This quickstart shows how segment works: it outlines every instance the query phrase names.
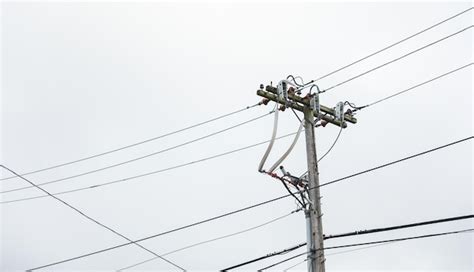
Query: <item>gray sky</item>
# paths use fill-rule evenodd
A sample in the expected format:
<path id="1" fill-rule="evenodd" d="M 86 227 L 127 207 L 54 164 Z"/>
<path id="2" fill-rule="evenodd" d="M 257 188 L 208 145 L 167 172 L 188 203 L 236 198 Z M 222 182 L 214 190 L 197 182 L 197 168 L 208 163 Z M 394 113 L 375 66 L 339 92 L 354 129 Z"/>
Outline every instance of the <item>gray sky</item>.
<path id="1" fill-rule="evenodd" d="M 471 2 L 375 3 L 176 3 L 16 3 L 2 2 L 2 21 L 1 163 L 21 173 L 27 172 L 102 152 L 179 129 L 259 102 L 255 92 L 260 83 L 278 82 L 289 74 L 298 75 L 309 81 L 470 7 Z M 262 146 L 174 170 L 117 184 L 59 196 L 92 217 L 134 240 L 285 194 L 284 186 L 256 170 L 266 146 Z M 472 145 L 470 141 L 321 189 L 324 233 L 331 234 L 473 213 Z M 362 111 L 357 115 L 358 123 L 345 129 L 333 151 L 320 163 L 320 181 L 325 182 L 472 135 L 473 122 L 472 67 Z M 92 223 L 50 197 L 1 205 L 1 269 L 7 271 L 24 270 L 122 243 L 123 239 Z M 332 107 L 340 100 L 363 105 L 471 62 L 473 42 L 472 29 L 326 93 L 321 98 L 322 104 Z M 398 243 L 327 257 L 327 270 L 473 270 L 473 234 L 457 235 Z M 304 215 L 299 213 L 257 230 L 167 256 L 172 261 L 190 270 L 217 270 L 306 241 Z M 52 192 L 74 189 L 173 166 L 270 139 L 273 119 L 269 116 L 252 123 L 178 149 L 119 167 L 43 187 Z M 270 105 L 255 108 L 203 126 L 130 149 L 68 166 L 27 176 L 32 182 L 39 183 L 110 165 L 187 141 L 267 113 L 272 109 Z M 147 241 L 143 245 L 159 253 L 254 226 L 290 212 L 296 208 L 294 201 L 288 198 L 240 214 Z M 318 82 L 320 87 L 326 88 L 472 24 L 472 11 L 372 58 Z M 133 245 L 52 267 L 56 271 L 113 270 L 150 258 L 150 254 Z M 328 246 L 472 228 L 472 220 L 351 238 L 327 240 Z M 291 173 L 302 173 L 307 168 L 303 137 L 284 164 Z M 339 128 L 328 126 L 316 131 L 318 155 L 322 155 L 334 141 Z M 286 111 L 280 115 L 279 135 L 295 132 L 299 124 L 292 112 Z M 2 201 L 43 194 L 35 188 L 0 195 Z M 158 260 L 136 267 L 142 270 L 174 270 L 168 263 Z M 269 160 L 273 163 L 292 141 L 287 138 L 276 143 Z M 0 181 L 1 191 L 28 185 L 19 179 Z M 244 267 L 249 270 L 256 270 L 291 255 L 287 255 Z M 278 271 L 298 262 L 301 258 L 280 266 Z"/>

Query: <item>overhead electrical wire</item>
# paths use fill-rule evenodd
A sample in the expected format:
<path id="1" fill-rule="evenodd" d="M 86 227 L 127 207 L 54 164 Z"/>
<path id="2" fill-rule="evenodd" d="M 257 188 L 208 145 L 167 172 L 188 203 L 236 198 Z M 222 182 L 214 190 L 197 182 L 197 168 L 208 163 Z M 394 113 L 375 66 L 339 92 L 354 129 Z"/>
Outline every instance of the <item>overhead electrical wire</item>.
<path id="1" fill-rule="evenodd" d="M 63 163 L 32 171 L 26 172 L 21 174 L 21 176 L 25 176 L 45 171 L 65 166 L 84 161 L 102 156 L 133 147 L 173 135 L 208 123 L 231 116 L 249 109 L 253 108 L 262 104 L 261 102 L 257 103 L 257 104 L 250 106 L 225 114 L 221 115 L 199 123 L 180 129 L 164 134 L 157 136 L 131 144 L 121 147 L 89 156 Z M 16 178 L 16 176 L 9 176 L 11 177 L 1 178 L 0 180 L 6 180 Z"/>
<path id="2" fill-rule="evenodd" d="M 359 243 L 348 244 L 333 246 L 325 247 L 319 250 L 329 250 L 333 249 L 354 247 L 367 245 L 384 244 L 395 242 L 399 242 L 403 241 L 420 239 L 436 237 L 449 235 L 456 234 L 466 233 L 474 231 L 474 229 L 466 229 L 454 231 L 437 233 L 430 234 L 424 235 L 412 236 L 400 238 L 381 240 Z M 247 262 L 237 265 L 235 265 L 230 268 L 226 268 L 220 271 L 227 271 L 236 268 L 271 257 L 275 256 L 277 255 L 272 255 L 268 254 L 268 255 Z M 306 245 L 306 243 L 302 243 L 291 248 L 290 252 Z M 305 254 L 308 252 L 303 252 L 305 253 L 300 254 L 292 259 Z M 318 252 L 318 249 L 314 250 Z M 266 269 L 265 267 L 261 270 Z M 285 252 L 286 253 L 289 251 Z"/>
<path id="3" fill-rule="evenodd" d="M 334 183 L 363 174 L 401 162 L 410 159 L 433 152 L 465 141 L 470 140 L 474 137 L 472 136 L 441 146 L 419 153 L 394 161 L 369 169 L 359 172 L 325 183 L 318 185 L 321 187 Z M 128 180 L 127 179 L 123 179 L 105 183 L 66 191 L 62 191 L 57 193 L 53 193 L 53 195 L 58 195 L 76 192 L 84 190 L 92 189 Z M 266 143 L 269 141 L 265 141 L 253 145 L 223 153 L 210 157 L 204 158 L 207 159 L 214 158 L 218 156 L 223 156 L 227 154 L 234 153 L 238 151 Z M 5 201 L 0 202 L 0 204 L 4 204 L 30 200 L 47 197 L 48 196 L 42 195 L 43 196 L 38 196 Z M 162 172 L 168 169 L 174 169 L 198 162 L 196 161 L 193 162 L 174 167 L 160 170 Z M 291 133 L 277 138 L 281 138 L 290 136 L 295 133 Z M 291 196 L 291 194 L 288 194 L 280 198 Z M 150 175 L 157 172 L 151 172 L 147 174 Z M 318 187 L 313 187 L 308 189 L 314 189 Z M 280 199 L 278 197 L 275 201 Z M 136 176 L 132 178 L 136 178 Z"/>
<path id="4" fill-rule="evenodd" d="M 383 48 L 372 53 L 368 55 L 339 68 L 331 72 L 321 76 L 312 81 L 316 81 L 320 80 L 336 73 L 354 65 L 360 62 L 378 54 L 387 50 L 395 46 L 413 38 L 438 26 L 451 20 L 472 10 L 473 8 L 471 7 L 458 13 L 443 20 L 424 29 L 408 36 Z"/>
<path id="5" fill-rule="evenodd" d="M 282 271 L 285 272 L 293 268 L 306 262 L 307 260 L 307 258 L 303 259 L 305 260 L 300 261 L 297 263 L 292 265 L 292 266 L 288 267 Z"/>
<path id="6" fill-rule="evenodd" d="M 163 257 L 143 246 L 134 241 L 113 229 L 107 226 L 93 218 L 87 215 L 82 211 L 63 200 L 51 194 L 46 190 L 36 185 L 36 184 L 25 178 L 9 168 L 1 164 L 0 167 L 6 170 L 30 184 L 61 203 L 76 212 L 90 221 L 98 225 L 103 228 L 104 228 L 118 236 L 122 237 L 129 242 L 150 253 L 164 261 L 183 271 L 187 270 L 178 265 Z"/>
<path id="7" fill-rule="evenodd" d="M 54 193 L 52 195 L 58 195 L 72 193 L 86 190 L 99 188 L 105 186 L 124 182 L 152 175 L 159 173 L 165 172 L 184 167 L 213 159 L 228 155 L 248 149 L 262 145 L 269 142 L 268 140 L 240 148 L 225 152 L 214 155 L 185 163 L 161 169 L 137 175 L 119 179 L 107 182 L 79 188 L 75 189 L 67 190 Z M 37 199 L 46 197 L 48 196 L 43 195 L 30 197 L 20 198 L 12 200 L 1 201 L 0 204 L 5 204 L 18 202 Z M 297 133 L 290 133 L 275 138 L 277 140 L 291 136 Z"/>
<path id="8" fill-rule="evenodd" d="M 421 47 L 408 53 L 377 66 L 357 75 L 343 81 L 323 90 L 323 91 L 320 92 L 323 93 L 330 90 L 340 86 L 351 81 L 370 73 L 379 69 L 385 66 L 395 62 L 411 55 L 420 51 L 436 44 L 447 39 L 455 36 L 464 32 L 465 31 L 469 30 L 474 26 L 472 25 L 469 26 L 451 34 Z"/>
<path id="9" fill-rule="evenodd" d="M 339 131 L 335 139 L 332 144 L 329 148 L 317 161 L 318 163 L 322 161 L 330 152 L 333 149 L 337 142 L 342 132 L 343 128 L 341 126 L 339 130 Z M 300 179 L 301 178 L 309 172 L 307 171 L 304 172 L 304 173 L 300 175 Z M 0 203 L 1 205 L 1 201 Z"/>
<path id="10" fill-rule="evenodd" d="M 323 236 L 323 240 L 359 235 L 396 230 L 401 229 L 415 227 L 448 222 L 463 220 L 474 218 L 474 215 L 467 215 L 463 216 L 453 217 L 434 220 L 419 222 L 408 224 L 379 228 L 372 229 L 360 231 L 356 231 L 347 233 Z M 270 257 L 281 254 L 277 252 L 277 253 L 268 254 L 262 257 L 257 258 L 235 266 L 226 269 L 231 269 L 235 268 L 255 262 Z M 290 251 L 297 249 L 297 248 L 305 246 L 307 244 L 306 242 L 297 245 L 297 246 L 292 247 Z M 288 249 L 283 251 L 287 254 Z"/>
<path id="11" fill-rule="evenodd" d="M 63 191 L 54 194 L 54 195 L 70 193 L 86 190 L 123 182 L 155 174 L 162 172 L 168 171 L 201 162 L 216 158 L 237 152 L 258 146 L 273 141 L 271 140 L 269 141 L 265 141 L 255 144 L 244 147 L 212 156 L 201 159 L 178 165 L 154 171 L 134 176 L 124 178 L 100 184 L 93 185 L 71 190 Z M 472 65 L 472 64 L 465 65 L 459 68 L 455 69 L 431 79 L 406 89 L 396 93 L 397 94 L 401 94 L 408 91 L 426 84 L 458 71 Z M 4 201 L 0 202 L 0 204 L 4 204 L 36 199 L 46 197 L 44 196 L 36 196 L 32 197 L 28 197 L 11 200 Z M 297 133 L 290 133 L 277 138 L 279 139 L 293 135 Z M 334 146 L 339 136 L 338 134 L 335 141 L 332 146 Z M 323 157 L 333 148 L 331 147 L 326 153 Z M 12 190 L 2 191 L 5 192 L 9 192 Z M 303 174 L 299 176 L 304 176 L 304 172 Z M 362 108 L 369 106 L 359 107 Z M 321 157 L 318 161 L 321 161 Z M 387 100 L 387 98 L 383 100 Z M 374 104 L 375 102 L 371 103 Z"/>
<path id="12" fill-rule="evenodd" d="M 341 251 L 327 254 L 325 254 L 325 257 L 330 256 L 338 255 L 342 254 L 346 254 L 352 252 L 364 250 L 371 248 L 383 246 L 390 244 L 397 243 L 395 242 L 388 242 L 386 243 L 382 243 L 368 246 L 359 248 Z M 305 258 L 305 259 L 283 270 L 284 272 L 289 270 L 293 268 L 306 262 L 307 260 L 307 258 Z M 305 254 L 307 253 L 306 251 Z"/>
<path id="13" fill-rule="evenodd" d="M 305 252 L 298 254 L 291 257 L 285 259 L 278 262 L 265 267 L 257 270 L 259 272 L 260 272 L 273 267 L 286 262 L 294 259 L 307 254 L 309 252 Z"/>
<path id="14" fill-rule="evenodd" d="M 196 222 L 176 228 L 153 235 L 142 238 L 134 241 L 132 241 L 136 243 L 151 239 L 172 233 L 216 220 L 225 217 L 268 204 L 291 196 L 291 194 L 287 194 L 274 198 L 248 206 L 229 212 Z M 385 167 L 410 159 L 423 155 L 469 140 L 473 139 L 473 136 L 469 136 L 471 137 L 466 138 L 428 150 L 388 163 L 369 169 L 341 178 L 322 184 L 317 187 L 321 187 L 331 184 L 356 176 L 361 175 Z M 112 250 L 133 244 L 129 242 L 106 248 L 89 253 L 81 255 L 42 266 L 36 269 L 48 267 L 67 262 L 87 257 Z M 313 187 L 309 190 L 317 188 Z"/>
<path id="15" fill-rule="evenodd" d="M 81 173 L 49 181 L 43 182 L 37 184 L 38 186 L 42 186 L 56 183 L 87 175 L 117 167 L 153 156 L 190 144 L 219 134 L 236 128 L 252 122 L 256 121 L 265 117 L 272 113 L 272 112 L 265 114 L 248 120 L 215 132 L 205 135 L 183 143 L 174 146 L 141 156 L 125 161 L 104 167 Z M 8 193 L 28 189 L 34 186 L 25 186 L 17 188 L 1 191 L 0 193 Z"/>
<path id="16" fill-rule="evenodd" d="M 365 170 L 345 177 L 328 182 L 320 184 L 318 187 L 320 187 L 326 186 L 335 183 L 357 176 L 383 168 L 414 158 L 420 156 L 452 146 L 463 142 L 466 141 L 473 139 L 473 136 L 468 136 L 470 137 L 465 138 L 434 148 L 418 153 L 412 155 L 407 157 L 384 164 Z M 308 190 L 312 190 L 316 188 L 318 188 L 317 187 L 313 187 L 308 189 Z"/>
<path id="17" fill-rule="evenodd" d="M 380 103 L 397 96 L 405 93 L 411 90 L 419 87 L 439 79 L 466 68 L 472 66 L 474 63 L 470 63 L 462 66 L 452 70 L 420 83 L 410 87 L 397 92 L 386 97 L 379 99 L 361 107 L 357 107 L 356 110 L 361 109 L 372 106 L 376 104 Z"/>
<path id="18" fill-rule="evenodd" d="M 469 219 L 474 218 L 474 215 L 469 215 L 454 217 L 440 219 L 427 221 L 419 222 L 408 224 L 379 228 L 351 232 L 347 233 L 331 235 L 323 236 L 324 240 L 360 235 L 375 233 L 395 230 L 407 228 L 423 226 L 427 225 L 436 224 L 454 221 Z M 345 253 L 354 251 L 356 250 L 345 251 L 326 255 L 327 256 Z M 375 246 L 370 246 L 366 248 L 374 247 Z M 362 249 L 357 249 L 358 251 Z M 303 246 L 307 244 L 305 243 Z"/>
<path id="19" fill-rule="evenodd" d="M 321 158 L 318 159 L 318 162 L 322 161 L 330 152 L 333 148 L 337 142 L 341 134 L 343 128 L 341 127 L 343 126 L 341 126 L 337 135 L 334 141 L 330 147 L 321 157 Z"/>
<path id="20" fill-rule="evenodd" d="M 114 149 L 96 154 L 71 161 L 28 172 L 20 174 L 23 176 L 29 175 L 69 165 L 98 157 L 119 151 L 143 144 L 149 142 L 169 136 L 221 119 L 241 112 L 255 107 L 261 105 L 261 103 L 257 103 L 257 104 L 250 106 L 225 114 L 216 117 L 181 129 L 164 134 L 144 140 L 138 142 Z M 474 9 L 471 7 L 445 19 L 420 31 L 387 46 L 368 55 L 326 74 L 315 79 L 303 85 L 306 85 L 322 79 L 354 65 L 362 61 L 380 53 L 397 45 L 432 29 L 457 17 Z M 16 175 L 4 178 L 0 178 L 0 180 L 8 180 L 16 177 Z M 291 76 L 296 85 L 302 85 L 297 83 L 295 77 Z"/>
<path id="21" fill-rule="evenodd" d="M 71 164 L 77 162 L 107 154 L 121 150 L 143 143 L 150 141 L 154 139 L 160 138 L 188 129 L 222 118 L 236 113 L 245 110 L 251 107 L 247 107 L 247 108 L 234 112 L 209 120 L 208 121 L 191 126 L 178 131 L 167 134 L 160 136 L 134 144 L 121 148 L 99 154 L 85 158 L 70 162 L 34 171 L 23 174 L 21 175 L 27 175 L 40 172 L 59 167 Z M 470 8 L 449 18 L 428 28 L 398 42 L 370 55 L 339 69 L 340 70 L 344 69 L 362 60 L 387 49 L 405 40 L 409 39 L 438 25 L 454 18 L 472 9 Z M 1 179 L 0 180 L 4 180 L 16 177 L 14 176 Z M 317 79 L 320 79 L 329 75 L 329 74 L 326 75 Z M 332 74 L 338 71 L 335 71 L 330 73 Z M 473 26 L 467 27 L 469 28 Z M 257 105 L 251 106 L 253 107 Z M 295 82 L 296 84 L 296 79 Z M 331 87 L 332 88 L 335 86 Z"/>
<path id="22" fill-rule="evenodd" d="M 460 216 L 455 217 L 445 218 L 427 221 L 418 222 L 414 223 L 394 226 L 364 230 L 362 230 L 351 232 L 340 234 L 324 236 L 324 240 L 352 236 L 368 234 L 395 230 L 409 228 L 422 226 L 442 223 L 462 220 L 474 218 L 473 214 L 468 215 Z"/>
<path id="23" fill-rule="evenodd" d="M 306 244 L 307 243 L 303 244 L 299 244 L 295 246 L 278 251 L 271 253 L 265 255 L 236 265 L 229 267 L 225 268 L 219 271 L 226 271 L 230 270 L 243 266 L 256 262 L 272 257 L 280 255 L 283 255 L 298 249 Z M 302 254 L 306 254 L 306 251 L 305 253 Z"/>
<path id="24" fill-rule="evenodd" d="M 203 241 L 196 243 L 177 249 L 161 254 L 161 256 L 167 256 L 172 254 L 178 252 L 194 247 L 204 244 L 220 240 L 231 237 L 251 231 L 262 227 L 268 225 L 285 218 L 300 211 L 302 209 L 298 209 L 291 212 L 282 216 L 278 217 L 266 222 L 253 227 L 249 228 L 236 232 L 215 238 Z M 123 271 L 140 265 L 157 259 L 156 257 L 137 263 L 117 270 L 118 271 Z"/>
<path id="25" fill-rule="evenodd" d="M 410 87 L 397 92 L 388 96 L 375 101 L 360 107 L 354 107 L 356 111 L 364 109 L 385 101 L 392 98 L 405 93 L 409 91 L 427 84 L 447 76 L 466 68 L 473 65 L 474 63 L 471 63 L 467 64 L 437 76 L 423 82 L 417 84 Z M 342 131 L 342 128 L 341 128 L 335 140 L 332 145 L 328 150 L 318 161 L 319 162 L 330 152 L 336 143 Z M 301 178 L 308 172 L 306 170 L 304 173 L 300 175 L 300 179 Z"/>
<path id="26" fill-rule="evenodd" d="M 23 175 L 27 175 L 40 172 L 59 167 L 71 164 L 77 162 L 100 156 L 124 149 L 167 136 L 204 124 L 226 117 L 256 106 L 262 104 L 260 103 L 255 104 L 255 105 L 217 117 L 201 123 L 191 126 L 166 134 L 134 144 L 102 153 L 96 155 L 65 163 L 54 166 L 47 168 L 41 169 L 23 174 Z M 190 143 L 196 141 L 212 136 L 213 135 L 208 135 L 189 142 L 163 150 L 142 157 L 136 158 L 132 160 L 87 172 L 80 174 L 69 176 L 67 177 L 38 184 L 39 185 L 43 185 L 57 182 L 82 176 L 107 169 L 144 158 L 164 152 Z M 388 99 L 401 94 L 418 87 L 457 71 L 465 68 L 472 65 L 471 63 L 456 69 L 432 79 L 416 85 L 385 98 L 379 100 L 371 103 L 361 108 L 374 105 Z M 0 193 L 4 193 L 13 192 L 19 190 L 23 190 L 32 187 L 28 186 L 0 192 Z M 4 180 L 16 177 L 14 176 L 1 179 L 0 180 Z M 224 131 L 219 131 L 215 134 L 223 132 Z M 463 12 L 467 12 L 467 10 Z M 469 28 L 473 26 L 467 27 Z"/>

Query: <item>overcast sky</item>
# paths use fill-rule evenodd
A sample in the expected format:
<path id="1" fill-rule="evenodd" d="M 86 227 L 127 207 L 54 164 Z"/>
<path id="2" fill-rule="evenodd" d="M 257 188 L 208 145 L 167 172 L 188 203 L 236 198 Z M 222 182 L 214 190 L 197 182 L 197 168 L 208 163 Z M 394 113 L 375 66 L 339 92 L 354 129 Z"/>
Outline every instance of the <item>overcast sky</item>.
<path id="1" fill-rule="evenodd" d="M 0 162 L 21 174 L 96 154 L 154 137 L 257 103 L 261 99 L 256 94 L 259 84 L 275 83 L 292 73 L 308 81 L 325 74 L 470 7 L 472 2 L 372 3 L 368 2 L 336 3 L 108 3 L 1 3 L 2 38 L 1 133 Z M 188 166 L 120 183 L 58 196 L 104 224 L 133 239 L 138 239 L 279 196 L 287 192 L 279 182 L 257 172 L 257 166 L 267 146 L 260 146 Z M 321 188 L 324 234 L 331 234 L 469 214 L 473 214 L 472 140 L 436 152 Z M 331 153 L 319 163 L 320 181 L 325 182 L 473 135 L 472 66 L 357 113 L 358 123 L 345 129 Z M 119 244 L 126 241 L 86 219 L 52 198 L 46 197 L 27 201 L 1 204 L 1 269 L 5 271 L 25 270 Z M 473 28 L 392 64 L 329 91 L 321 96 L 322 104 L 332 108 L 341 100 L 363 105 L 472 62 Z M 332 256 L 337 250 L 327 251 L 327 270 L 414 270 L 473 271 L 473 234 L 460 234 L 448 236 L 396 243 Z M 206 139 L 126 165 L 45 186 L 46 191 L 56 192 L 89 186 L 182 164 L 267 140 L 271 137 L 273 118 L 269 116 Z M 257 230 L 169 255 L 168 259 L 189 270 L 217 270 L 304 242 L 306 238 L 304 214 L 297 213 Z M 41 183 L 111 165 L 176 145 L 268 113 L 274 105 L 256 107 L 190 130 L 105 156 L 27 176 L 32 182 Z M 287 198 L 270 204 L 192 228 L 146 241 L 142 245 L 160 254 L 191 244 L 258 225 L 296 210 L 295 200 Z M 471 25 L 473 16 L 470 11 L 415 38 L 318 82 L 323 89 Z M 114 270 L 154 257 L 149 253 L 133 245 L 51 267 L 47 271 Z M 325 245 L 330 246 L 473 228 L 473 220 L 468 220 L 351 238 L 328 240 Z M 303 136 L 284 164 L 291 173 L 299 174 L 307 170 Z M 318 156 L 324 154 L 336 137 L 339 128 L 329 125 L 316 130 Z M 286 111 L 280 114 L 279 135 L 295 132 L 299 124 L 292 112 Z M 42 194 L 38 189 L 32 189 L 0 194 L 2 202 Z M 276 142 L 268 162 L 273 163 L 285 150 L 293 139 L 287 138 Z M 177 270 L 165 262 L 156 260 L 135 268 L 142 270 Z M 302 248 L 290 254 L 243 267 L 252 271 L 306 250 Z M 29 185 L 19 178 L 0 181 L 2 191 Z M 305 259 L 301 257 L 275 268 L 281 270 Z M 294 269 L 307 269 L 303 264 Z M 11 174 L 2 171 L 3 178 Z"/>

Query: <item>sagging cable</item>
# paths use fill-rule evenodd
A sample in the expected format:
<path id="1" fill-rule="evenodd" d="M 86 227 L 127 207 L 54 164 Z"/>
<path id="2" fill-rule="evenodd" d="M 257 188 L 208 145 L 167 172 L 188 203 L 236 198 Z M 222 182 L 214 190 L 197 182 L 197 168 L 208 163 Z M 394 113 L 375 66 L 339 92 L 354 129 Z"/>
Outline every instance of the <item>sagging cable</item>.
<path id="1" fill-rule="evenodd" d="M 286 158 L 291 152 L 296 144 L 298 140 L 304 125 L 304 119 L 300 124 L 300 125 L 294 139 L 292 143 L 288 149 L 274 164 L 269 170 L 270 173 L 272 173 Z"/>
<path id="2" fill-rule="evenodd" d="M 272 135 L 271 139 L 267 148 L 260 162 L 258 169 L 259 172 L 264 172 L 263 167 L 266 160 L 272 148 L 276 138 L 277 129 L 278 125 L 278 114 L 279 110 L 278 107 L 278 103 L 276 103 L 274 111 L 275 111 L 274 119 L 274 123 Z"/>

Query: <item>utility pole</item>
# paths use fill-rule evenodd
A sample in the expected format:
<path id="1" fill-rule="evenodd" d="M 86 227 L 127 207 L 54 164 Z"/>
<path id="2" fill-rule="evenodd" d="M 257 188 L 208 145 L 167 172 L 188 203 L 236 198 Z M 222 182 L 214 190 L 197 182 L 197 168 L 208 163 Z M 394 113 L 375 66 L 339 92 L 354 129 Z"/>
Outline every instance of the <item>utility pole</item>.
<path id="1" fill-rule="evenodd" d="M 308 172 L 307 179 L 307 191 L 309 202 L 305 207 L 305 212 L 307 239 L 307 263 L 309 272 L 325 272 L 325 264 L 323 236 L 322 219 L 319 184 L 319 175 L 315 139 L 315 122 L 321 120 L 323 127 L 328 123 L 344 128 L 348 127 L 346 122 L 356 123 L 357 119 L 353 117 L 352 113 L 350 110 L 345 113 L 343 111 L 344 104 L 341 102 L 337 104 L 335 108 L 330 108 L 319 104 L 319 94 L 317 93 L 301 97 L 293 90 L 284 88 L 284 95 L 276 88 L 272 86 L 267 86 L 264 90 L 262 84 L 256 94 L 265 98 L 264 102 L 274 101 L 282 105 L 275 110 L 283 110 L 288 107 L 301 112 L 304 114 L 304 121 L 307 161 Z"/>
<path id="2" fill-rule="evenodd" d="M 325 272 L 325 261 L 323 248 L 324 248 L 323 240 L 322 217 L 320 199 L 319 180 L 319 176 L 315 141 L 314 126 L 314 117 L 313 110 L 306 106 L 303 111 L 305 120 L 304 121 L 306 146 L 309 188 L 308 192 L 310 201 L 309 206 L 305 211 L 305 216 L 307 223 L 307 250 L 308 248 L 307 259 L 308 271 L 313 272 Z"/>

